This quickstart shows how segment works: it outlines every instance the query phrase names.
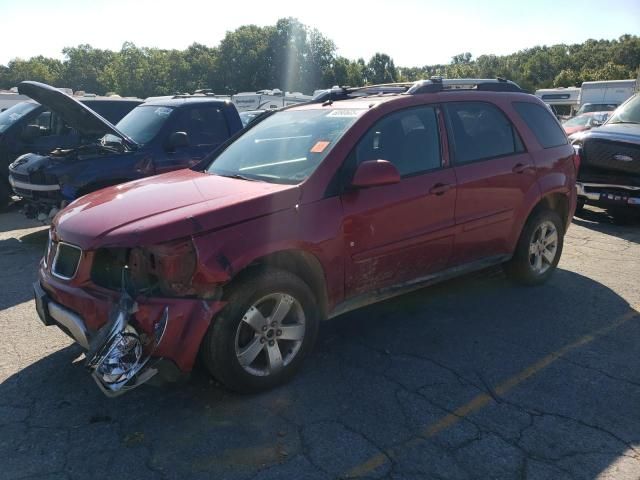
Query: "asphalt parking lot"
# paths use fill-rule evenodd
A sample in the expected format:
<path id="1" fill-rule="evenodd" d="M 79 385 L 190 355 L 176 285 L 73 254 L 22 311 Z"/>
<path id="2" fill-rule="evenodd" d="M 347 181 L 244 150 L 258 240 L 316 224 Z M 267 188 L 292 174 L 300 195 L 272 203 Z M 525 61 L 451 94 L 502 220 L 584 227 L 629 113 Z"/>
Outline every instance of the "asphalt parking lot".
<path id="1" fill-rule="evenodd" d="M 146 386 L 116 399 L 104 398 L 81 365 L 81 350 L 56 328 L 43 328 L 36 316 L 30 289 L 46 237 L 46 229 L 21 217 L 16 209 L 0 216 L 0 479 L 79 479 L 96 478 L 192 479 L 317 479 L 334 478 L 445 479 L 489 478 L 530 479 L 640 479 L 640 225 L 614 226 L 603 212 L 590 210 L 570 227 L 560 267 L 550 283 L 538 288 L 514 287 L 496 270 L 456 280 L 341 316 L 322 325 L 317 348 L 295 380 L 284 387 L 256 396 L 238 396 L 221 389 L 199 368 L 187 382 L 161 387 Z"/>

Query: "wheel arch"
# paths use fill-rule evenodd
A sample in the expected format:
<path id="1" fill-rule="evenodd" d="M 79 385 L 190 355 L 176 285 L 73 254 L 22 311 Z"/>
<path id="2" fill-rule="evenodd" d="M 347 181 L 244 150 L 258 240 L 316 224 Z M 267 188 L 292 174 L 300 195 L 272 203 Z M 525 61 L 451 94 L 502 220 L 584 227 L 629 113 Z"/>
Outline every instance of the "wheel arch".
<path id="1" fill-rule="evenodd" d="M 557 212 L 560 216 L 564 224 L 564 230 L 566 231 L 571 220 L 570 214 L 570 199 L 568 193 L 559 190 L 549 192 L 543 195 L 534 202 L 532 202 L 529 209 L 525 210 L 526 214 L 520 217 L 520 221 L 515 223 L 509 240 L 510 252 L 514 251 L 524 228 L 531 217 L 543 209 L 548 209 Z"/>
<path id="2" fill-rule="evenodd" d="M 552 192 L 543 196 L 533 208 L 527 217 L 527 221 L 534 214 L 543 209 L 548 209 L 556 212 L 561 218 L 564 223 L 565 221 L 565 232 L 571 220 L 569 213 L 570 203 L 567 194 L 560 192 Z"/>
<path id="3" fill-rule="evenodd" d="M 297 276 L 309 286 L 313 293 L 320 309 L 320 318 L 325 319 L 328 315 L 329 304 L 327 290 L 326 276 L 321 263 L 315 255 L 307 251 L 299 249 L 289 249 L 272 252 L 256 258 L 241 270 L 231 279 L 231 284 L 240 281 L 244 276 L 249 275 L 257 269 L 263 269 L 274 268 L 287 271 Z"/>

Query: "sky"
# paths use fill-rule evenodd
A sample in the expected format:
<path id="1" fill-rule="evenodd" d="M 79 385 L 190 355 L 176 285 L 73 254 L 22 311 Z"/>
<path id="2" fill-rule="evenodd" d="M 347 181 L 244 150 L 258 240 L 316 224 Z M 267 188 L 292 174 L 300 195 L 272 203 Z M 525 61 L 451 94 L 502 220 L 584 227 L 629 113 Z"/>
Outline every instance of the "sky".
<path id="1" fill-rule="evenodd" d="M 475 57 L 484 54 L 506 54 L 538 45 L 581 43 L 588 38 L 613 39 L 625 33 L 640 35 L 640 0 L 582 0 L 578 1 L 544 0 L 531 1 L 505 0 L 396 0 L 392 1 L 278 0 L 205 1 L 197 0 L 162 1 L 139 0 L 0 0 L 0 64 L 6 65 L 13 57 L 27 58 L 38 55 L 62 58 L 61 48 L 87 43 L 97 48 L 119 50 L 125 41 L 131 41 L 138 46 L 183 49 L 194 42 L 216 46 L 227 32 L 245 24 L 272 25 L 280 18 L 291 16 L 320 31 L 335 42 L 339 54 L 354 59 L 361 57 L 367 59 L 377 52 L 389 53 L 397 66 L 419 66 L 449 62 L 453 55 L 468 51 Z"/>

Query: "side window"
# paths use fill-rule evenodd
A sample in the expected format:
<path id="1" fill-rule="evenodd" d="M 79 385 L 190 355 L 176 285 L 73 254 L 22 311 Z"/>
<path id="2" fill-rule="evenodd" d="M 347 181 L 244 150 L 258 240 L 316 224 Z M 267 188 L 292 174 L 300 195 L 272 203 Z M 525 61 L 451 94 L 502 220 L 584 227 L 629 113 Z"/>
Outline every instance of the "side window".
<path id="1" fill-rule="evenodd" d="M 455 102 L 446 104 L 446 108 L 450 132 L 452 137 L 455 163 L 462 164 L 517 153 L 524 151 L 524 146 L 515 128 L 503 112 L 494 105 L 484 102 Z"/>
<path id="2" fill-rule="evenodd" d="M 221 143 L 229 137 L 229 133 L 227 123 L 224 114 L 220 108 L 209 106 L 200 106 L 198 107 L 188 108 L 183 111 L 179 124 L 181 128 L 188 134 L 190 144 L 195 146 L 198 145 L 212 145 Z"/>
<path id="3" fill-rule="evenodd" d="M 24 129 L 29 129 L 33 132 L 35 129 L 39 129 L 39 133 L 35 136 L 47 136 L 51 134 L 52 120 L 52 113 L 49 111 L 44 111 L 35 118 L 29 121 L 28 125 L 25 125 Z"/>
<path id="4" fill-rule="evenodd" d="M 355 149 L 356 165 L 368 160 L 376 160 L 381 159 L 389 161 L 394 164 L 402 176 L 407 176 L 441 167 L 441 159 L 437 115 L 434 107 L 419 107 L 405 110 L 391 114 L 377 122 L 364 136 L 359 142 Z"/>
<path id="5" fill-rule="evenodd" d="M 538 141 L 545 149 L 567 144 L 567 137 L 562 129 L 547 109 L 537 104 L 525 102 L 514 102 L 513 106 L 525 122 L 530 130 L 533 132 Z"/>

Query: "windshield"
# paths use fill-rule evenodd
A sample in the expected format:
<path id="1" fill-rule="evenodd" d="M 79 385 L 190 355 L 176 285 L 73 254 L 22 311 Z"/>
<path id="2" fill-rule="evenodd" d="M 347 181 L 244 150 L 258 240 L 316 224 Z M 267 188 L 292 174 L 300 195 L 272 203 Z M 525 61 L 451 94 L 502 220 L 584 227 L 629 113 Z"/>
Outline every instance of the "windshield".
<path id="1" fill-rule="evenodd" d="M 0 133 L 4 132 L 12 125 L 25 115 L 32 111 L 39 106 L 37 103 L 29 102 L 24 102 L 15 105 L 0 113 Z"/>
<path id="2" fill-rule="evenodd" d="M 170 107 L 147 105 L 140 105 L 132 110 L 116 124 L 116 128 L 140 145 L 144 145 L 150 141 L 155 137 L 171 114 L 174 109 Z M 121 142 L 120 138 L 111 134 L 107 134 L 103 139 L 104 143 Z"/>
<path id="3" fill-rule="evenodd" d="M 635 96 L 618 108 L 607 123 L 609 124 L 620 123 L 640 123 L 640 95 L 635 95 Z"/>
<path id="4" fill-rule="evenodd" d="M 580 115 L 576 117 L 575 117 L 564 122 L 563 125 L 569 127 L 588 126 L 589 122 L 592 117 L 588 115 Z"/>
<path id="5" fill-rule="evenodd" d="M 231 144 L 216 158 L 207 171 L 211 173 L 226 176 L 236 176 L 276 183 L 295 184 L 302 182 L 313 172 L 340 138 L 365 110 L 359 109 L 314 109 L 311 110 L 283 111 L 273 114 L 250 129 Z"/>
<path id="6" fill-rule="evenodd" d="M 612 111 L 616 109 L 618 105 L 616 104 L 583 104 L 577 112 L 578 114 L 594 112 L 608 111 Z"/>

